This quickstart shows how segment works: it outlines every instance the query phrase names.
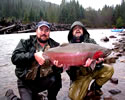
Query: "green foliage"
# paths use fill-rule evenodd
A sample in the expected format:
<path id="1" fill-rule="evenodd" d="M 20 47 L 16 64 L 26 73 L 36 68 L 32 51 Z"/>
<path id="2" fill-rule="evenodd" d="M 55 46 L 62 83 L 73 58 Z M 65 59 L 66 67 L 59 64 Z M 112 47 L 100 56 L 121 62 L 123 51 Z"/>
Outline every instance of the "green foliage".
<path id="1" fill-rule="evenodd" d="M 79 4 L 78 0 L 70 0 L 70 2 L 65 1 L 67 0 L 62 0 L 61 4 L 59 5 L 54 4 L 47 2 L 44 1 L 46 0 L 0 0 L 0 19 L 4 18 L 14 20 L 19 20 L 25 23 L 33 22 L 35 21 L 46 20 L 53 23 L 59 23 L 72 24 L 74 21 L 79 20 L 83 22 L 86 26 L 93 27 L 111 27 L 114 25 L 118 27 L 125 27 L 125 10 L 124 12 L 125 6 L 125 1 L 123 0 L 122 0 L 121 4 L 116 6 L 117 7 L 112 7 L 105 5 L 100 11 L 100 9 L 97 11 L 91 8 L 84 9 L 84 7 L 83 6 Z"/>
<path id="2" fill-rule="evenodd" d="M 84 20 L 84 22 L 87 26 L 91 27 L 90 26 L 96 27 L 96 25 L 97 21 L 96 23 L 97 15 L 96 11 L 89 7 L 89 8 L 86 9 L 85 14 L 85 19 L 87 20 Z"/>
<path id="3" fill-rule="evenodd" d="M 111 26 L 113 22 L 112 23 L 113 13 L 113 8 L 105 5 L 101 12 L 102 20 L 103 18 L 102 22 L 106 27 L 110 27 Z"/>
<path id="4" fill-rule="evenodd" d="M 72 23 L 77 20 L 82 20 L 80 19 L 84 18 L 84 8 L 81 6 L 80 6 L 78 2 L 75 2 L 75 0 L 69 2 L 65 2 L 65 0 L 62 0 L 62 2 L 60 6 L 59 21 L 59 22 L 64 23 Z"/>
<path id="5" fill-rule="evenodd" d="M 122 28 L 125 24 L 124 25 L 123 20 L 120 16 L 116 21 L 116 25 L 118 28 Z"/>

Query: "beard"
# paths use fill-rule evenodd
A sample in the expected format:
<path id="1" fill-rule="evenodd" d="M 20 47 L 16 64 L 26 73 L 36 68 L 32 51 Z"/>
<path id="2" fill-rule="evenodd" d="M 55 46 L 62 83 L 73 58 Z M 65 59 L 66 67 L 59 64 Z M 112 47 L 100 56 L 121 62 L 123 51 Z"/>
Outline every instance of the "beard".
<path id="1" fill-rule="evenodd" d="M 37 40 L 41 43 L 47 43 L 48 41 L 48 39 L 44 40 L 42 40 L 42 39 L 37 37 Z"/>
<path id="2" fill-rule="evenodd" d="M 81 43 L 83 41 L 83 37 L 85 36 L 82 35 L 78 37 L 74 36 L 73 37 L 71 41 L 71 43 Z"/>

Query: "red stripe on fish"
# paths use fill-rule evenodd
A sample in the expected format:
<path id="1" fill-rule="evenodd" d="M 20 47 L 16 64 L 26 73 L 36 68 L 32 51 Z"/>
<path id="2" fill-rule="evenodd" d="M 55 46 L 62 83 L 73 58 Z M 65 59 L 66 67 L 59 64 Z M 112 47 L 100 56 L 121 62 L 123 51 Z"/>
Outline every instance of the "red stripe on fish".
<path id="1" fill-rule="evenodd" d="M 93 59 L 97 59 L 101 57 L 102 57 L 103 53 L 102 51 L 98 51 L 94 53 L 96 54 L 93 55 Z"/>

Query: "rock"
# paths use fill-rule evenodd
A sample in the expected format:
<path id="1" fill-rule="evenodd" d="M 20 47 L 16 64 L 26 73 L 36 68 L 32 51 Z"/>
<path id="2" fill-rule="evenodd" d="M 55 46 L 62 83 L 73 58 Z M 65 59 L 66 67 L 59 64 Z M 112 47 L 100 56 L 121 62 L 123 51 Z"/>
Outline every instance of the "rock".
<path id="1" fill-rule="evenodd" d="M 109 36 L 109 38 L 118 38 L 113 35 L 110 35 L 112 36 Z"/>
<path id="2" fill-rule="evenodd" d="M 110 93 L 114 95 L 121 93 L 121 90 L 117 89 L 111 89 L 113 90 L 109 90 L 109 94 Z"/>
<path id="3" fill-rule="evenodd" d="M 119 42 L 116 42 L 112 43 L 112 45 L 120 45 L 120 43 Z"/>
<path id="4" fill-rule="evenodd" d="M 101 40 L 101 41 L 108 42 L 109 40 L 109 38 L 107 37 L 103 37 Z"/>
<path id="5" fill-rule="evenodd" d="M 111 97 L 113 96 L 106 97 L 106 96 L 102 99 L 107 100 L 115 100 Z"/>
<path id="6" fill-rule="evenodd" d="M 122 59 L 119 61 L 125 63 L 125 59 Z"/>
<path id="7" fill-rule="evenodd" d="M 111 83 L 118 84 L 118 79 L 116 78 L 112 78 L 110 79 Z"/>
<path id="8" fill-rule="evenodd" d="M 118 52 L 119 53 L 114 54 L 119 57 L 120 56 L 122 56 L 122 54 Z"/>
<path id="9" fill-rule="evenodd" d="M 118 34 L 121 36 L 125 36 L 125 33 L 120 33 L 122 34 Z"/>

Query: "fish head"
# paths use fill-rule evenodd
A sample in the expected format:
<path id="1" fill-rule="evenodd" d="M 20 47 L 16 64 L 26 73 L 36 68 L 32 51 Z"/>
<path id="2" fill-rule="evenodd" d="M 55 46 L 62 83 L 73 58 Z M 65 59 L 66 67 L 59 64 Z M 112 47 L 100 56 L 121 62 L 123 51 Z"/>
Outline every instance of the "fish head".
<path id="1" fill-rule="evenodd" d="M 93 56 L 93 59 L 97 59 L 101 57 L 103 54 L 103 52 L 101 51 L 96 51 Z"/>
<path id="2" fill-rule="evenodd" d="M 103 52 L 103 56 L 104 58 L 110 55 L 112 51 L 111 49 L 107 49 Z"/>
<path id="3" fill-rule="evenodd" d="M 104 50 L 100 50 L 95 52 L 93 56 L 93 59 L 104 58 L 110 55 L 111 54 L 111 50 L 110 49 L 106 49 Z"/>

